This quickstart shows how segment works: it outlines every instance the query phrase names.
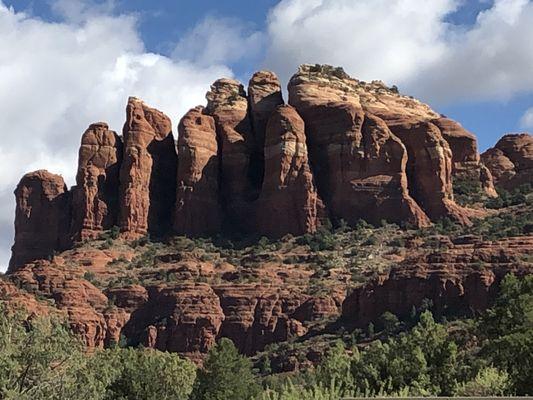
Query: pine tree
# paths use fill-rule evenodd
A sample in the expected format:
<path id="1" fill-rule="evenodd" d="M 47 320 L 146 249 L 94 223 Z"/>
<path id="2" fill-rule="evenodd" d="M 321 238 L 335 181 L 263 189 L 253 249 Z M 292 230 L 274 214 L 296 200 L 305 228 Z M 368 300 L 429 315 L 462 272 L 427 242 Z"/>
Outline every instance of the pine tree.
<path id="1" fill-rule="evenodd" d="M 217 345 L 210 350 L 203 369 L 198 372 L 197 379 L 192 396 L 192 400 L 234 400 L 236 399 L 243 400 L 251 399 L 260 391 L 252 371 L 252 365 L 249 359 L 239 354 L 238 351 L 231 340 L 223 338 Z"/>

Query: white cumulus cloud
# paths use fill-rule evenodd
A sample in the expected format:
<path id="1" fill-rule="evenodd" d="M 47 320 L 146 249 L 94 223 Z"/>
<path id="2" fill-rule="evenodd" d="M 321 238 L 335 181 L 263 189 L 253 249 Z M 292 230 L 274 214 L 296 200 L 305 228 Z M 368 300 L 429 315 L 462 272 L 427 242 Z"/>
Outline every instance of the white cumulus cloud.
<path id="1" fill-rule="evenodd" d="M 352 76 L 365 80 L 381 79 L 390 84 L 398 84 L 403 91 L 418 96 L 435 104 L 448 104 L 456 101 L 505 100 L 517 94 L 533 92 L 533 2 L 526 0 L 496 0 L 490 8 L 478 14 L 476 21 L 472 26 L 455 25 L 450 22 L 448 16 L 469 2 L 450 0 L 282 0 L 270 13 L 268 21 L 269 45 L 264 65 L 281 72 L 284 78 L 289 77 L 300 63 L 325 63 L 343 66 Z"/>
<path id="2" fill-rule="evenodd" d="M 236 18 L 216 17 L 208 15 L 184 35 L 177 44 L 173 52 L 173 58 L 178 59 L 186 59 L 191 61 L 200 65 L 211 65 L 214 63 L 221 63 L 230 64 L 238 62 L 245 57 L 248 60 L 252 59 L 260 54 L 264 44 L 264 33 L 259 31 L 253 30 L 253 27 Z"/>
<path id="3" fill-rule="evenodd" d="M 128 96 L 137 96 L 171 116 L 175 125 L 188 108 L 205 102 L 204 95 L 213 81 L 222 76 L 231 76 L 232 72 L 224 65 L 204 63 L 200 66 L 186 60 L 172 59 L 156 54 L 147 53 L 137 31 L 135 18 L 131 16 L 103 14 L 101 8 L 97 9 L 98 17 L 93 19 L 95 11 L 82 2 L 58 2 L 58 7 L 78 3 L 82 7 L 62 9 L 68 16 L 63 23 L 50 23 L 9 8 L 0 0 L 0 111 L 0 124 L 3 133 L 0 143 L 0 270 L 6 268 L 13 237 L 14 201 L 13 190 L 22 174 L 42 167 L 63 175 L 69 185 L 73 184 L 76 167 L 77 151 L 81 135 L 90 123 L 96 121 L 107 121 L 112 129 L 121 131 L 125 115 L 125 107 Z"/>
<path id="4" fill-rule="evenodd" d="M 520 121 L 520 126 L 525 129 L 533 129 L 533 107 L 531 107 L 525 112 Z"/>

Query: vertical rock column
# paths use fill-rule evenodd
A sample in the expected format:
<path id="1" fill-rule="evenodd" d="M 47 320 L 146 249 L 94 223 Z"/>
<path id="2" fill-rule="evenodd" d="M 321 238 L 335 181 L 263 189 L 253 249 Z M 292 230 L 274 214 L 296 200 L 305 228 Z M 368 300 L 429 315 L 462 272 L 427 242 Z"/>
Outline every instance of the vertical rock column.
<path id="1" fill-rule="evenodd" d="M 174 230 L 179 234 L 196 236 L 200 235 L 215 234 L 220 231 L 221 213 L 219 201 L 219 189 L 218 184 L 219 170 L 218 148 L 214 118 L 205 114 L 203 107 L 196 107 L 185 114 L 178 126 L 178 146 L 177 195 L 174 219 Z"/>
<path id="2" fill-rule="evenodd" d="M 73 194 L 73 220 L 71 230 L 71 236 L 75 241 L 80 240 L 96 238 L 102 231 L 110 228 L 118 223 L 118 206 L 119 174 L 122 157 L 122 141 L 114 131 L 109 130 L 106 123 L 101 122 L 90 125 L 82 136 L 76 180 L 77 184 L 72 190 Z"/>
<path id="3" fill-rule="evenodd" d="M 453 198 L 452 175 L 452 153 L 448 144 L 441 134 L 439 129 L 433 124 L 429 122 L 421 122 L 400 126 L 395 126 L 393 130 L 408 150 L 407 174 L 409 182 L 410 193 L 425 211 L 432 220 L 448 217 L 462 224 L 468 224 L 469 220 L 466 211 L 455 203 Z"/>
<path id="4" fill-rule="evenodd" d="M 70 210 L 69 193 L 62 177 L 43 170 L 25 174 L 15 190 L 16 202 L 15 231 L 15 242 L 12 248 L 12 254 L 8 271 L 13 272 L 19 267 L 29 262 L 40 259 L 45 259 L 53 255 L 55 250 L 61 250 L 67 247 L 68 228 L 70 216 Z"/>
<path id="5" fill-rule="evenodd" d="M 272 237 L 280 237 L 288 233 L 296 235 L 315 232 L 318 224 L 318 209 L 320 203 L 308 161 L 308 157 L 304 126 L 304 122 L 293 107 L 287 105 L 278 107 L 271 116 L 266 129 L 265 144 L 265 176 L 260 197 L 258 203 L 257 223 L 258 231 L 265 235 Z"/>
<path id="6" fill-rule="evenodd" d="M 119 220 L 121 229 L 127 236 L 133 238 L 141 236 L 149 232 L 157 235 L 167 233 L 171 226 L 171 215 L 175 205 L 176 195 L 176 181 L 177 159 L 170 119 L 160 111 L 149 107 L 137 98 L 130 98 L 127 107 L 127 116 L 123 131 L 124 141 L 124 155 L 120 175 L 120 216 Z"/>
<path id="7" fill-rule="evenodd" d="M 260 71 L 255 73 L 249 81 L 248 92 L 249 108 L 251 121 L 253 129 L 253 148 L 251 156 L 250 168 L 252 184 L 257 191 L 257 195 L 259 195 L 265 172 L 265 158 L 264 154 L 265 146 L 265 134 L 268 121 L 270 117 L 276 108 L 284 103 L 282 97 L 281 86 L 278 77 L 273 73 L 269 71 Z"/>
<path id="8" fill-rule="evenodd" d="M 214 117 L 219 145 L 220 159 L 220 186 L 221 198 L 226 218 L 225 229 L 233 231 L 245 231 L 251 229 L 250 225 L 252 213 L 251 201 L 253 200 L 253 190 L 251 190 L 250 169 L 250 158 L 253 147 L 253 135 L 248 113 L 248 101 L 242 84 L 232 79 L 219 79 L 211 86 L 211 90 L 207 94 L 208 105 L 206 110 L 208 114 Z"/>

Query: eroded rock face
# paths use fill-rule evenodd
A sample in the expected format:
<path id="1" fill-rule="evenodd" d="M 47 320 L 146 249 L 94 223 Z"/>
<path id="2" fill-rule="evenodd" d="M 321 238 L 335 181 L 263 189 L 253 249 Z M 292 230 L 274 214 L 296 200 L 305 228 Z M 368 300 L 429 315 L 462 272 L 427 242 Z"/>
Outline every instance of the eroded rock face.
<path id="1" fill-rule="evenodd" d="M 19 183 L 15 191 L 16 203 L 15 230 L 15 242 L 12 248 L 12 255 L 9 265 L 9 271 L 12 272 L 26 263 L 40 259 L 46 259 L 52 256 L 56 250 L 65 249 L 68 245 L 68 229 L 70 217 L 70 197 L 62 177 L 43 170 L 25 174 Z"/>
<path id="2" fill-rule="evenodd" d="M 120 173 L 120 228 L 128 237 L 137 237 L 145 235 L 149 231 L 158 234 L 166 232 L 170 229 L 172 211 L 175 205 L 177 160 L 170 119 L 161 112 L 146 105 L 140 100 L 133 97 L 129 99 L 126 111 L 126 122 L 123 129 L 124 145 L 124 157 Z"/>
<path id="3" fill-rule="evenodd" d="M 522 185 L 533 182 L 533 136 L 526 133 L 520 134 L 508 134 L 501 138 L 495 146 L 481 155 L 483 163 L 488 167 L 497 185 L 507 190 L 511 190 Z"/>
<path id="4" fill-rule="evenodd" d="M 245 230 L 250 229 L 249 223 L 252 213 L 250 202 L 254 198 L 251 188 L 251 176 L 255 174 L 250 169 L 250 159 L 254 144 L 252 130 L 248 113 L 248 101 L 242 84 L 232 79 L 219 79 L 211 87 L 211 91 L 207 93 L 207 113 L 214 118 L 219 142 L 220 162 L 220 186 L 221 200 L 227 218 L 225 226 L 229 229 Z"/>
<path id="5" fill-rule="evenodd" d="M 29 264 L 14 273 L 11 278 L 17 285 L 38 296 L 53 299 L 56 307 L 67 319 L 74 333 L 80 336 L 86 345 L 91 348 L 102 348 L 105 343 L 107 332 L 105 313 L 108 303 L 108 299 L 99 289 L 79 276 L 80 272 L 75 269 L 65 269 L 43 261 L 33 264 Z"/>
<path id="6" fill-rule="evenodd" d="M 174 229 L 176 233 L 195 236 L 220 233 L 222 219 L 219 198 L 219 169 L 218 148 L 214 118 L 205 114 L 202 107 L 197 107 L 189 111 L 181 120 L 178 129 L 178 151 L 177 192 L 176 207 L 174 219 Z"/>
<path id="7" fill-rule="evenodd" d="M 421 122 L 423 123 L 395 126 L 395 132 L 405 145 L 408 152 L 407 169 L 406 169 L 410 192 L 417 202 L 432 220 L 448 217 L 464 225 L 469 223 L 468 215 L 465 210 L 454 202 L 452 182 L 452 154 L 448 144 L 441 135 L 439 129 L 431 123 Z"/>
<path id="8" fill-rule="evenodd" d="M 109 229 L 118 223 L 118 205 L 119 175 L 123 149 L 121 140 L 115 132 L 110 130 L 107 124 L 101 122 L 90 125 L 83 135 L 79 152 L 78 171 L 76 177 L 76 186 L 72 189 L 73 217 L 71 232 L 72 238 L 76 241 L 95 238 L 104 230 Z"/>
<path id="9" fill-rule="evenodd" d="M 280 237 L 288 233 L 296 235 L 315 232 L 319 223 L 318 218 L 319 210 L 322 206 L 316 190 L 313 177 L 309 165 L 304 125 L 303 121 L 294 108 L 290 106 L 279 106 L 271 115 L 266 128 L 265 149 L 265 177 L 258 203 L 257 216 L 257 223 L 258 231 L 269 237 Z"/>
<path id="10" fill-rule="evenodd" d="M 249 111 L 251 122 L 253 129 L 253 145 L 250 169 L 255 174 L 251 176 L 252 186 L 257 193 L 253 194 L 257 197 L 261 188 L 264 176 L 265 160 L 264 152 L 265 146 L 265 134 L 269 118 L 277 107 L 284 104 L 282 96 L 281 87 L 278 77 L 273 73 L 269 71 L 261 71 L 254 73 L 249 82 L 248 89 Z"/>
<path id="11" fill-rule="evenodd" d="M 306 131 L 313 168 L 319 191 L 332 218 L 336 220 L 342 219 L 352 224 L 361 218 L 376 223 L 383 219 L 393 222 L 407 222 L 419 226 L 425 226 L 430 222 L 425 214 L 409 195 L 406 174 L 407 151 L 398 138 L 394 136 L 383 122 L 377 117 L 363 110 L 359 96 L 349 77 L 339 70 L 331 70 L 315 69 L 311 66 L 302 66 L 297 74 L 293 76 L 289 84 L 289 103 L 295 107 L 305 122 Z"/>
<path id="12" fill-rule="evenodd" d="M 218 298 L 210 286 L 205 284 L 186 284 L 173 287 L 158 287 L 150 288 L 148 300 L 144 305 L 132 313 L 124 331 L 130 342 L 143 344 L 147 347 L 168 351 L 177 352 L 195 359 L 201 354 L 207 352 L 215 343 L 217 334 L 224 319 L 224 315 Z"/>
<path id="13" fill-rule="evenodd" d="M 263 350 L 267 344 L 288 340 L 290 338 L 303 336 L 308 331 L 301 322 L 291 316 L 306 298 L 295 293 L 275 291 L 271 288 L 254 285 L 222 285 L 213 288 L 219 297 L 225 318 L 220 331 L 220 336 L 230 338 L 236 345 L 242 353 L 250 355 Z"/>
<path id="14" fill-rule="evenodd" d="M 496 242 L 484 242 L 475 238 L 467 238 L 456 243 L 449 243 L 450 249 L 426 254 L 414 254 L 387 273 L 379 277 L 375 281 L 356 289 L 345 299 L 342 309 L 343 318 L 349 323 L 359 327 L 365 327 L 371 322 L 375 323 L 384 312 L 391 312 L 399 317 L 408 317 L 413 308 L 420 309 L 427 300 L 431 300 L 435 312 L 453 312 L 470 314 L 485 310 L 496 295 L 498 283 L 505 274 L 512 272 L 518 275 L 531 274 L 531 266 L 521 260 L 521 255 L 532 253 L 533 238 L 529 237 L 507 238 Z M 483 268 L 479 267 L 480 263 L 486 264 Z"/>

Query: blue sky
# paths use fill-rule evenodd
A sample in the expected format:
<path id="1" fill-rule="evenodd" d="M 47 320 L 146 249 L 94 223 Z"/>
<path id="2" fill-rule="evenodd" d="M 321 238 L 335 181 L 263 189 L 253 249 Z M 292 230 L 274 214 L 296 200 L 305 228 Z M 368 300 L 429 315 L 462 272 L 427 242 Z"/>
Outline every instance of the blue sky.
<path id="1" fill-rule="evenodd" d="M 205 103 L 204 95 L 213 81 L 221 76 L 233 76 L 245 83 L 256 69 L 270 69 L 277 73 L 285 84 L 300 63 L 325 63 L 342 66 L 351 76 L 364 80 L 380 79 L 430 104 L 438 111 L 458 121 L 478 136 L 480 150 L 490 147 L 505 133 L 533 129 L 533 0 L 204 0 L 0 0 L 0 122 L 5 133 L 0 148 L 0 269 L 6 264 L 13 235 L 12 221 L 14 213 L 13 189 L 24 172 L 41 168 L 62 174 L 69 185 L 73 184 L 80 136 L 91 121 L 104 120 L 119 132 L 124 118 L 124 106 L 128 96 L 135 95 L 170 115 L 175 125 L 188 108 Z"/>
<path id="2" fill-rule="evenodd" d="M 164 55 L 170 57 L 177 42 L 201 21 L 208 16 L 220 19 L 231 19 L 245 26 L 248 32 L 265 31 L 269 11 L 278 4 L 279 0 L 229 0 L 225 1 L 207 0 L 186 1 L 182 0 L 115 0 L 111 11 L 113 15 L 130 14 L 136 16 L 138 31 L 147 51 Z M 505 132 L 524 130 L 530 127 L 521 125 L 521 119 L 524 114 L 533 104 L 533 92 L 493 99 L 460 98 L 455 101 L 435 101 L 429 96 L 422 96 L 424 100 L 430 103 L 440 112 L 461 122 L 465 127 L 478 135 L 481 149 L 489 148 Z M 486 0 L 468 0 L 459 3 L 457 9 L 445 16 L 444 20 L 449 23 L 467 29 L 475 24 L 479 13 L 492 8 L 495 2 Z M 60 22 L 64 21 L 64 17 L 53 8 L 54 0 L 4 0 L 5 4 L 47 21 Z M 258 49 L 258 54 L 225 62 L 237 77 L 245 81 L 250 73 L 263 66 L 264 62 L 262 49 Z M 92 4 L 105 4 L 103 0 L 93 0 Z"/>

